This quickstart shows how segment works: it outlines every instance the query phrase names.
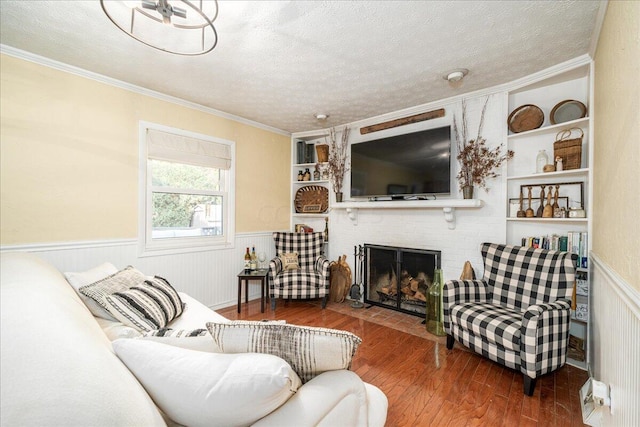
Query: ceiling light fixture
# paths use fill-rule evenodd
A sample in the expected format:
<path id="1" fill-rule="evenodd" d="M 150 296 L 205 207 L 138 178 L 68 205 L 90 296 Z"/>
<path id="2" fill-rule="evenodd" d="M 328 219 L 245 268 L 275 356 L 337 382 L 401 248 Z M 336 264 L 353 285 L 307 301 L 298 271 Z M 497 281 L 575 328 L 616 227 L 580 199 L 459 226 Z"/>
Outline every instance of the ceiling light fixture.
<path id="1" fill-rule="evenodd" d="M 315 115 L 315 118 L 320 121 L 324 121 L 328 119 L 329 118 L 329 114 L 319 113 Z"/>
<path id="2" fill-rule="evenodd" d="M 443 76 L 444 79 L 447 80 L 452 83 L 458 82 L 462 80 L 469 72 L 469 70 L 464 68 L 459 68 L 450 71 L 444 75 Z"/>
<path id="3" fill-rule="evenodd" d="M 121 30 L 133 38 L 153 48 L 170 53 L 189 56 L 201 55 L 209 52 L 215 48 L 218 40 L 216 30 L 213 23 L 217 17 L 218 11 L 217 0 L 199 0 L 195 1 L 181 0 L 146 0 L 130 1 L 100 0 L 102 9 L 109 19 Z"/>

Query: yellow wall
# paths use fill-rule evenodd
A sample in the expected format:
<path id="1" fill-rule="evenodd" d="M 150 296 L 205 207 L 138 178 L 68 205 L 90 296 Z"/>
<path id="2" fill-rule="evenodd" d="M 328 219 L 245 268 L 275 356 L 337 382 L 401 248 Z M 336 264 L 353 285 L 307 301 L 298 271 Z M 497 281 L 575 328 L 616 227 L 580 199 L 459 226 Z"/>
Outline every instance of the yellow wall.
<path id="1" fill-rule="evenodd" d="M 595 56 L 595 135 L 594 170 L 594 192 L 593 251 L 628 283 L 640 291 L 640 242 L 640 50 L 640 1 L 610 1 Z"/>
<path id="2" fill-rule="evenodd" d="M 244 232 L 289 229 L 290 137 L 129 91 L 2 54 L 0 61 L 1 79 L 0 94 L 0 161 L 0 241 L 1 245 L 128 238 L 137 238 L 138 156 L 138 121 L 142 120 L 236 141 L 236 232 Z"/>

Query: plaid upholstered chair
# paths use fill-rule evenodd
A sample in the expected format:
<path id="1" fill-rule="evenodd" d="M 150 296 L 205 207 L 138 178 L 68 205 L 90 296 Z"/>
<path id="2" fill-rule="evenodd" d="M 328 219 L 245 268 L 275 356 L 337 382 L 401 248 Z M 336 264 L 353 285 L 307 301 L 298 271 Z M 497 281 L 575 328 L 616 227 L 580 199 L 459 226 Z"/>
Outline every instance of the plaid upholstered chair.
<path id="1" fill-rule="evenodd" d="M 325 308 L 329 292 L 329 260 L 323 255 L 324 237 L 322 232 L 308 233 L 277 232 L 273 234 L 276 248 L 276 257 L 269 262 L 269 285 L 272 310 L 276 308 L 276 298 L 299 299 L 322 298 L 322 308 Z"/>
<path id="2" fill-rule="evenodd" d="M 565 364 L 569 338 L 570 310 L 577 256 L 569 253 L 523 247 L 484 243 L 481 247 L 484 264 L 484 276 L 482 280 L 452 280 L 445 283 L 443 295 L 444 327 L 447 334 L 447 348 L 452 350 L 455 339 L 472 350 L 502 365 L 519 371 L 523 374 L 525 394 L 532 396 L 537 378 L 558 368 Z"/>

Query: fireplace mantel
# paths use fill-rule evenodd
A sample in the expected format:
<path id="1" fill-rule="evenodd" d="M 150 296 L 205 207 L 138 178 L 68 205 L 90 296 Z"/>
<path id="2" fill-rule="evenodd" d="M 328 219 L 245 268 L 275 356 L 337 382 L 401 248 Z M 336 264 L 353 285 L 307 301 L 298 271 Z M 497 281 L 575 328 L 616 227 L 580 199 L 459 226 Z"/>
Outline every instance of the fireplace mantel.
<path id="1" fill-rule="evenodd" d="M 336 203 L 332 204 L 332 209 L 345 209 L 349 218 L 353 225 L 357 225 L 358 215 L 358 210 L 363 209 L 442 209 L 446 221 L 449 229 L 455 229 L 455 209 L 470 209 L 481 208 L 483 205 L 483 201 L 479 199 L 441 199 L 439 200 L 419 200 L 383 201 L 367 201 L 357 202 L 351 201 Z"/>

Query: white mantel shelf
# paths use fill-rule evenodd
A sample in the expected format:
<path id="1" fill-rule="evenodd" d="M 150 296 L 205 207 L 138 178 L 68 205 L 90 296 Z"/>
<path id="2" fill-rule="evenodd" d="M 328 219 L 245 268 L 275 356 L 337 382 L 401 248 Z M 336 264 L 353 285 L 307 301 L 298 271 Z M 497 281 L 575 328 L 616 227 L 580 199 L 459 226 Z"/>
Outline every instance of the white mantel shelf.
<path id="1" fill-rule="evenodd" d="M 455 209 L 470 209 L 481 208 L 484 204 L 482 200 L 478 199 L 441 199 L 439 200 L 429 200 L 374 201 L 355 202 L 351 201 L 336 203 L 332 204 L 332 209 L 345 209 L 353 225 L 357 225 L 358 211 L 361 209 L 370 209 L 374 210 L 381 209 L 442 209 L 446 221 L 449 229 L 455 229 Z"/>

